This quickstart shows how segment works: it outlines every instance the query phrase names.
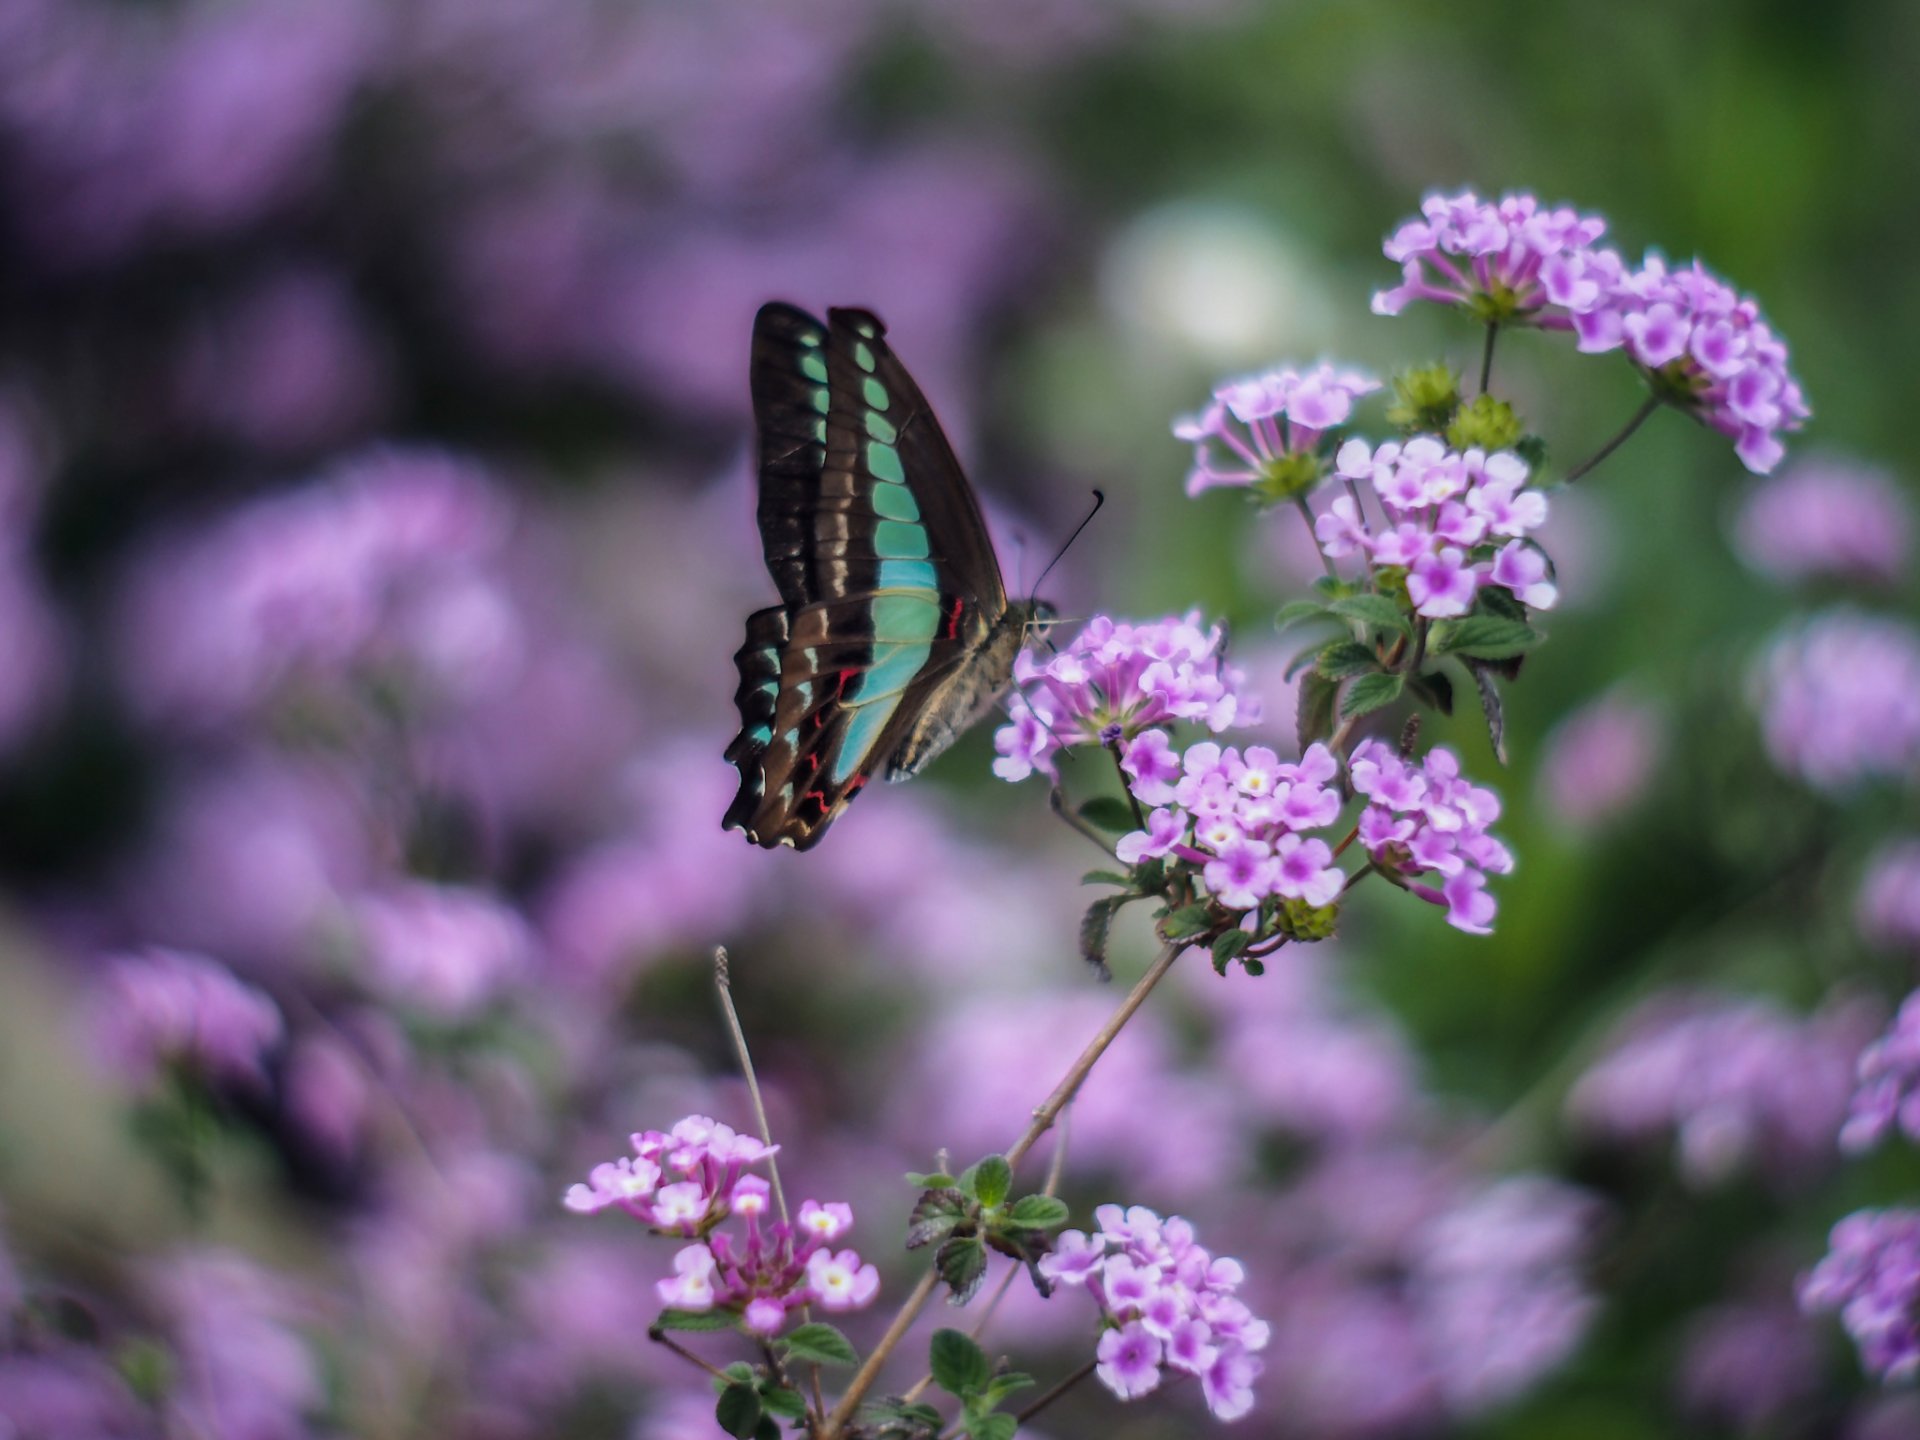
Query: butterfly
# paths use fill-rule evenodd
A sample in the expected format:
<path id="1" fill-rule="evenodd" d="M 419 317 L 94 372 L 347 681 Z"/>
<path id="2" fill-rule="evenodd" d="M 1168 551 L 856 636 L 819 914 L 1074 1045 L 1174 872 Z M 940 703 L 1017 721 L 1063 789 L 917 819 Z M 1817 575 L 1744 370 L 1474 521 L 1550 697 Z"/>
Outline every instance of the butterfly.
<path id="1" fill-rule="evenodd" d="M 831 309 L 825 323 L 792 305 L 771 302 L 756 314 L 749 379 L 759 438 L 758 520 L 766 563 L 782 602 L 748 616 L 745 641 L 735 656 L 741 729 L 724 754 L 740 770 L 740 787 L 722 822 L 763 847 L 814 845 L 877 771 L 894 781 L 914 776 L 989 710 L 1008 687 L 1026 634 L 1052 620 L 1052 608 L 1037 600 L 1011 602 L 975 496 L 922 393 L 886 343 L 883 323 L 864 309 Z"/>

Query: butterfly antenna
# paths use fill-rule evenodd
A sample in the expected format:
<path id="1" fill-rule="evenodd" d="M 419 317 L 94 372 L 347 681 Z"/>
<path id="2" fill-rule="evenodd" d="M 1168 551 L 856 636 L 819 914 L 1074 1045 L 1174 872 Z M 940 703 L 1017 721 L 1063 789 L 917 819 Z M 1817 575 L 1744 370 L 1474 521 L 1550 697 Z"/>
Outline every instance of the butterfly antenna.
<path id="1" fill-rule="evenodd" d="M 1095 487 L 1092 491 L 1094 499 L 1093 505 L 1049 562 L 1035 581 L 1029 596 L 1029 606 L 1037 601 L 1040 586 L 1104 505 L 1106 497 L 1101 489 Z"/>

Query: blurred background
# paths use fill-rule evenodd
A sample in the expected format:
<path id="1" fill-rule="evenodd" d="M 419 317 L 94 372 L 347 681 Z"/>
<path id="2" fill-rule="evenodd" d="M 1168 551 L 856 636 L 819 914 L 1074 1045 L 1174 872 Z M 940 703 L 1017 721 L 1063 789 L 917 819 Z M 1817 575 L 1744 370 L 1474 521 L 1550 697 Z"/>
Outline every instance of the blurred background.
<path id="1" fill-rule="evenodd" d="M 1454 316 L 1373 317 L 1367 298 L 1397 277 L 1378 244 L 1431 188 L 1528 189 L 1608 216 L 1613 244 L 1701 258 L 1762 301 L 1817 415 L 1764 492 L 1718 436 L 1667 413 L 1554 511 L 1564 604 L 1512 698 L 1506 772 L 1469 715 L 1434 727 L 1508 803 L 1501 830 L 1520 856 L 1492 938 L 1458 935 L 1424 907 L 1363 891 L 1335 940 L 1222 981 L 1198 963 L 1127 1032 L 1072 1117 L 1067 1196 L 1179 1211 L 1249 1270 L 1252 1303 L 1275 1327 L 1249 1436 L 1920 1436 L 1920 1408 L 1872 1389 L 1835 1325 L 1797 1314 L 1793 1286 L 1848 1209 L 1920 1195 L 1920 1165 L 1897 1145 L 1851 1162 L 1835 1146 L 1856 1056 L 1908 989 L 1920 938 L 1919 671 L 1908 531 L 1920 11 L 1897 0 L 1830 6 L 1214 0 L 659 0 L 7 0 L 0 28 L 0 1436 L 622 1437 L 716 1436 L 706 1382 L 644 1340 L 672 1243 L 559 1208 L 564 1185 L 690 1110 L 749 1123 L 711 994 L 709 947 L 726 943 L 794 1191 L 854 1202 L 857 1243 L 904 1292 L 905 1171 L 1003 1146 L 1112 1003 L 1075 954 L 1086 852 L 1031 787 L 993 782 L 984 728 L 912 786 L 869 794 L 816 853 L 763 853 L 720 831 L 740 620 L 769 596 L 754 531 L 745 371 L 751 314 L 766 298 L 872 307 L 937 408 L 992 514 L 1010 581 L 1029 580 L 1100 484 L 1111 502 L 1047 586 L 1066 614 L 1218 613 L 1267 692 L 1271 741 L 1292 732 L 1274 607 L 1314 573 L 1298 535 L 1222 494 L 1188 502 L 1171 421 L 1238 369 L 1323 355 L 1374 368 L 1473 356 L 1478 337 Z M 1637 403 L 1627 365 L 1527 333 L 1502 342 L 1502 380 L 1564 465 L 1593 449 Z M 1048 1381 L 1091 1353 L 1093 1314 L 1072 1292 L 1008 1306 L 988 1338 Z M 1045 1434 L 1171 1437 L 1213 1423 L 1177 1391 L 1126 1408 L 1092 1386 L 1045 1417 Z M 1134 916 L 1113 954 L 1125 981 L 1151 948 Z"/>

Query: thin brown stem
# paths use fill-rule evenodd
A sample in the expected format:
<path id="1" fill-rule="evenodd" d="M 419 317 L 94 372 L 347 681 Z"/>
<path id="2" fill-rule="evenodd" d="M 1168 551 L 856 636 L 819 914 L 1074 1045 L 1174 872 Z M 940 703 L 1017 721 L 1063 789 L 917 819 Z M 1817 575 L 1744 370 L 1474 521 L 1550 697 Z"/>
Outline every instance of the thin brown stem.
<path id="1" fill-rule="evenodd" d="M 930 1267 L 922 1276 L 890 1323 L 880 1340 L 868 1354 L 818 1431 L 818 1440 L 837 1440 L 877 1379 L 882 1368 L 931 1299 L 938 1284 L 938 1272 Z"/>
<path id="2" fill-rule="evenodd" d="M 1662 403 L 1658 395 L 1650 394 L 1622 428 L 1588 459 L 1568 471 L 1563 478 L 1563 483 L 1571 484 L 1593 470 L 1631 437 Z"/>
<path id="3" fill-rule="evenodd" d="M 1479 377 L 1478 394 L 1484 394 L 1489 390 L 1495 345 L 1500 325 L 1489 321 L 1486 328 L 1486 334 Z"/>
<path id="4" fill-rule="evenodd" d="M 649 1339 L 665 1348 L 713 1377 L 729 1385 L 736 1383 L 734 1378 L 674 1340 L 668 1333 L 656 1327 L 648 1330 Z"/>
<path id="5" fill-rule="evenodd" d="M 1083 836 L 1102 851 L 1109 859 L 1113 859 L 1113 850 L 1101 836 L 1080 817 L 1068 809 L 1063 792 L 1057 786 L 1049 793 L 1049 806 L 1053 813 L 1077 833 Z"/>
<path id="6" fill-rule="evenodd" d="M 1332 558 L 1328 555 L 1320 544 L 1316 526 L 1316 518 L 1307 497 L 1303 494 L 1295 497 L 1295 503 L 1306 527 L 1310 538 L 1329 578 L 1337 581 L 1341 578 Z"/>
<path id="7" fill-rule="evenodd" d="M 746 1085 L 761 1141 L 770 1147 L 773 1143 L 769 1121 L 743 1029 L 731 996 L 729 957 L 724 947 L 716 946 L 713 951 L 714 981 L 717 995 L 725 1019 L 737 1062 Z M 768 1167 L 771 1186 L 781 1220 L 791 1224 L 776 1158 L 768 1157 Z"/>
<path id="8" fill-rule="evenodd" d="M 1103 1054 L 1187 947 L 1187 942 L 1169 941 L 1164 944 L 1152 964 L 1081 1054 L 1045 1101 L 1033 1113 L 1032 1123 L 1005 1155 L 1009 1165 L 1017 1167 L 1020 1161 L 1052 1126 L 1062 1110 L 1072 1101 Z"/>
<path id="9" fill-rule="evenodd" d="M 1147 820 L 1139 801 L 1131 789 L 1130 778 L 1124 768 L 1120 739 L 1116 738 L 1103 745 L 1112 757 L 1120 785 L 1130 807 L 1137 830 L 1147 829 Z"/>
<path id="10" fill-rule="evenodd" d="M 1089 1360 L 1078 1369 L 1067 1376 L 1015 1414 L 1016 1421 L 1022 1424 L 1045 1409 L 1074 1387 L 1094 1373 L 1098 1360 Z"/>

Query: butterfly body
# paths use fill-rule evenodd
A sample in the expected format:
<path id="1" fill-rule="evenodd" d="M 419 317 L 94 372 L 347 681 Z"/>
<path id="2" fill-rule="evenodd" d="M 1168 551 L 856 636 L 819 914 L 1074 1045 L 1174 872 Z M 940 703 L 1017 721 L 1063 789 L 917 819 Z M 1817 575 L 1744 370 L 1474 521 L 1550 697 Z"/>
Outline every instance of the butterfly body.
<path id="1" fill-rule="evenodd" d="M 769 304 L 755 318 L 751 380 L 760 444 L 758 521 L 767 565 L 782 603 L 751 614 L 736 662 L 741 730 L 725 754 L 741 771 L 741 786 L 722 823 L 764 846 L 811 847 L 876 772 L 896 781 L 917 773 L 991 707 L 1011 682 L 1014 659 L 1045 606 L 1009 601 L 976 501 L 924 397 L 884 341 L 884 326 L 865 310 L 832 310 L 825 324 L 791 305 Z"/>

